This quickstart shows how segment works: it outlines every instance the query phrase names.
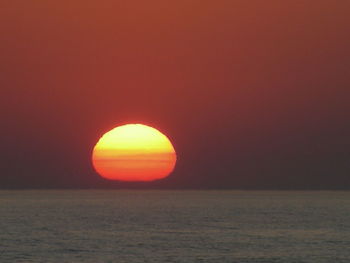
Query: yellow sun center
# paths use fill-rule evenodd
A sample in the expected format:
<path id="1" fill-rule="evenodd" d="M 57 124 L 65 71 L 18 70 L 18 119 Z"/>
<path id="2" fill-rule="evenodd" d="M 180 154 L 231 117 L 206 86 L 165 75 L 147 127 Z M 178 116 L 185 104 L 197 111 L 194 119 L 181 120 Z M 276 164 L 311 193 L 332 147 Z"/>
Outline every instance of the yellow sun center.
<path id="1" fill-rule="evenodd" d="M 94 148 L 92 158 L 95 169 L 102 177 L 113 180 L 132 181 L 150 181 L 163 178 L 169 175 L 175 167 L 176 159 L 175 151 L 169 139 L 163 134 L 154 128 L 140 124 L 127 124 L 113 129 L 102 136 Z"/>

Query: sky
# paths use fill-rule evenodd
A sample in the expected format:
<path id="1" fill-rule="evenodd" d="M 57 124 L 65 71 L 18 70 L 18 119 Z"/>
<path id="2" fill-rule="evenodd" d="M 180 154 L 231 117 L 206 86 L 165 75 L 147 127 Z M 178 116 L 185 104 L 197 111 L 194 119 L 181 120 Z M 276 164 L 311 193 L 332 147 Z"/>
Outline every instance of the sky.
<path id="1" fill-rule="evenodd" d="M 110 0 L 44 1 L 2 0 L 0 11 L 0 117 L 1 121 L 0 176 L 0 188 L 108 188 L 213 189 L 350 189 L 350 54 L 350 1 L 310 0 L 251 0 L 179 0 L 175 1 L 153 0 L 114 1 Z M 124 123 L 142 123 L 151 125 L 167 135 L 174 144 L 178 159 L 175 171 L 165 180 L 148 183 L 123 183 L 105 180 L 94 172 L 91 162 L 92 150 L 99 137 L 112 128 Z"/>

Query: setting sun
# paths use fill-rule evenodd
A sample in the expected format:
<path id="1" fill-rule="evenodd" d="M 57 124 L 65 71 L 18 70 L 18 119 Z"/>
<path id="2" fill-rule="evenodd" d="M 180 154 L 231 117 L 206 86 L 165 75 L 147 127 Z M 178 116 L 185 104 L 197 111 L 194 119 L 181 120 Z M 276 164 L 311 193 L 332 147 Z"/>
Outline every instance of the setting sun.
<path id="1" fill-rule="evenodd" d="M 95 170 L 103 177 L 110 180 L 131 181 L 151 181 L 167 177 L 174 169 L 176 161 L 176 153 L 169 139 L 163 134 L 154 128 L 140 124 L 129 124 L 117 127 L 106 133 L 99 139 L 93 150 L 92 160 Z"/>

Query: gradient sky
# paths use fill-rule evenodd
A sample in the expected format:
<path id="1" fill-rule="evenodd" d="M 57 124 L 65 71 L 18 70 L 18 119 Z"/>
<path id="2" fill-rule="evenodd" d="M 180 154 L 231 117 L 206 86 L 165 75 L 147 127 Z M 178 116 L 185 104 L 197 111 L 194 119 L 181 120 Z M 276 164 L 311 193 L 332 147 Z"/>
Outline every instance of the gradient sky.
<path id="1" fill-rule="evenodd" d="M 301 189 L 350 189 L 350 53 L 350 2 L 329 0 L 308 1 L 288 0 L 251 0 L 179 0 L 175 1 L 153 0 L 114 1 L 110 0 L 88 1 L 35 1 L 12 0 L 2 1 L 0 9 L 0 113 L 1 119 L 0 188 L 107 188 L 130 187 L 188 188 Z M 157 128 L 171 138 L 178 155 L 176 171 L 164 181 L 145 184 L 129 184 L 105 181 L 94 172 L 90 161 L 92 148 L 102 134 L 114 127 L 129 122 L 145 123 Z"/>

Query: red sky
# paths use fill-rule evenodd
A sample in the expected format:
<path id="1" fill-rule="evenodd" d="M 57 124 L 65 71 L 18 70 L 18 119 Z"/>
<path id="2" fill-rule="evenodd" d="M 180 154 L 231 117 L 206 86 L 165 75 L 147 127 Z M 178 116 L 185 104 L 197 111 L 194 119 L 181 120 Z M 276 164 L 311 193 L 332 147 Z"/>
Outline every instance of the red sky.
<path id="1" fill-rule="evenodd" d="M 130 122 L 141 122 L 158 128 L 171 138 L 178 153 L 178 167 L 169 179 L 149 186 L 187 188 L 350 188 L 349 140 L 350 36 L 350 1 L 315 1 L 245 1 L 241 0 L 203 1 L 186 0 L 174 1 L 13 1 L 2 2 L 0 10 L 0 70 L 1 162 L 0 187 L 119 187 L 121 184 L 104 181 L 93 172 L 90 160 L 91 150 L 100 135 L 117 125 Z"/>

